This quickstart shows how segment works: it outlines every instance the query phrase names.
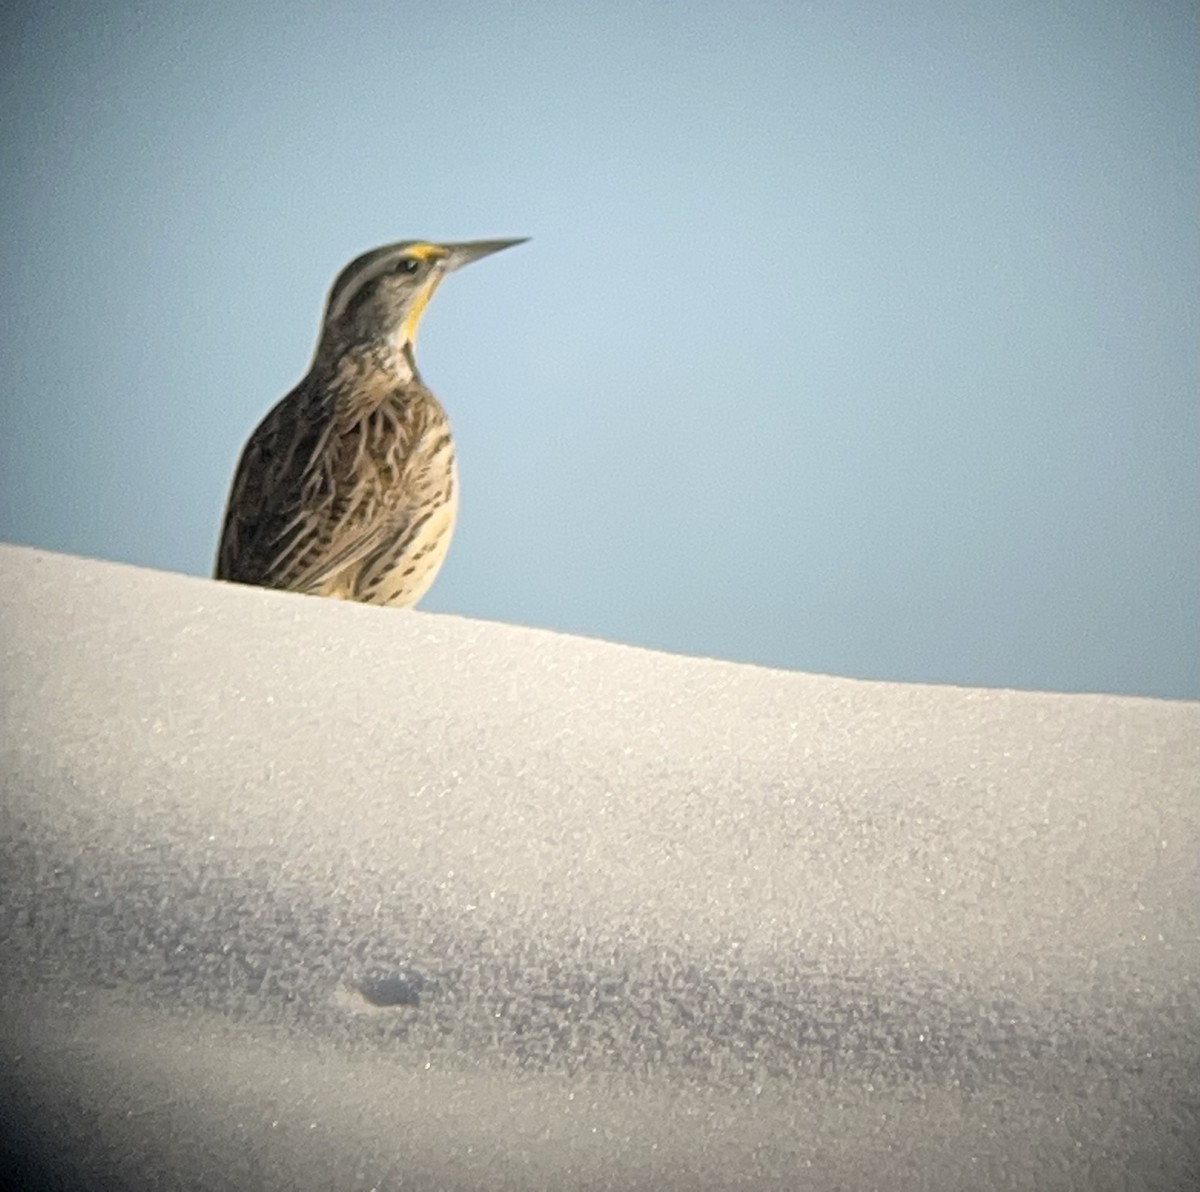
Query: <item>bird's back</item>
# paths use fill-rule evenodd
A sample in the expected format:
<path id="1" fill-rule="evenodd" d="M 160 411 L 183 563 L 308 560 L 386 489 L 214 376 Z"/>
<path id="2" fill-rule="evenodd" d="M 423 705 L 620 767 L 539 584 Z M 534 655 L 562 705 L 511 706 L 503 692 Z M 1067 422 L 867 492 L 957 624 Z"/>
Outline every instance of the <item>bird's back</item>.
<path id="1" fill-rule="evenodd" d="M 432 583 L 448 549 L 457 511 L 457 476 L 449 425 L 441 405 L 419 381 L 374 387 L 360 380 L 352 391 L 340 393 L 309 377 L 275 406 L 254 431 L 241 456 L 230 493 L 215 572 L 218 579 L 384 605 L 409 606 L 416 603 Z"/>

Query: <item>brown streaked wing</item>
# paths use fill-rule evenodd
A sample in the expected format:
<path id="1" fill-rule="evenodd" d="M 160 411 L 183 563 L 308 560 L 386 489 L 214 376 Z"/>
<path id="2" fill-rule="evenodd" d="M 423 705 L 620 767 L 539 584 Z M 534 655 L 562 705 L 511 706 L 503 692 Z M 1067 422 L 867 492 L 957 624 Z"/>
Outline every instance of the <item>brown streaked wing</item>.
<path id="1" fill-rule="evenodd" d="M 243 450 L 231 488 L 217 561 L 216 579 L 280 588 L 291 587 L 284 563 L 295 562 L 295 544 L 285 541 L 295 533 L 304 502 L 304 481 L 329 419 L 319 404 L 309 402 L 303 383 L 281 400 L 258 425 Z"/>
<path id="2" fill-rule="evenodd" d="M 287 587 L 300 591 L 319 591 L 339 575 L 379 561 L 420 530 L 429 500 L 429 483 L 424 474 L 430 438 L 434 449 L 449 445 L 449 434 L 442 408 L 424 387 L 416 383 L 396 392 L 359 414 L 331 443 L 326 459 L 334 487 L 329 500 L 317 509 L 301 508 L 296 520 L 309 523 L 288 529 L 300 540 L 317 540 L 320 545 L 301 562 L 292 543 L 286 547 L 295 563 L 287 568 Z M 359 578 L 347 576 L 352 588 L 357 588 Z"/>

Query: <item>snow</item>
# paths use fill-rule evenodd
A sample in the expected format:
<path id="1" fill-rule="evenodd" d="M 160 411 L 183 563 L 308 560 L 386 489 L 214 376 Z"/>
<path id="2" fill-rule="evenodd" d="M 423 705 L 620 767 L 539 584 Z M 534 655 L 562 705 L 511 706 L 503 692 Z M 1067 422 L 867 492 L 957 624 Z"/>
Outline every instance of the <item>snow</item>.
<path id="1" fill-rule="evenodd" d="M 293 596 L 1 546 L 0 1050 L 6 1145 L 41 1176 L 135 1187 L 435 1187 L 1178 1188 L 1200 1170 L 1200 704 L 866 682 L 668 655 L 513 626 Z"/>

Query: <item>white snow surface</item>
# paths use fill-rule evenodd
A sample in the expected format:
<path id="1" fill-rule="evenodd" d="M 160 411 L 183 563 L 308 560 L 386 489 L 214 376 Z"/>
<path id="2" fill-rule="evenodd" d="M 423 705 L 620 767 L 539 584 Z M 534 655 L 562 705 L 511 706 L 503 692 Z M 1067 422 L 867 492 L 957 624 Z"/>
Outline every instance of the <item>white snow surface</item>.
<path id="1" fill-rule="evenodd" d="M 0 1059 L 6 1156 L 33 1186 L 185 1188 L 1185 1188 L 1200 1180 L 1200 704 L 867 682 L 668 655 L 526 628 L 281 594 L 0 546 Z"/>

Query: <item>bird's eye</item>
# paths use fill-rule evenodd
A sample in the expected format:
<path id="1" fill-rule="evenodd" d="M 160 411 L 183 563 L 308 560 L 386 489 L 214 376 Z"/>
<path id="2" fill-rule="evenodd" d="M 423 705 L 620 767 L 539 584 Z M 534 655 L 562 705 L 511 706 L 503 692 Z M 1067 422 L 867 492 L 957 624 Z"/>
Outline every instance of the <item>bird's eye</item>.
<path id="1" fill-rule="evenodd" d="M 405 257 L 398 260 L 394 267 L 394 272 L 399 275 L 405 275 L 410 276 L 416 273 L 419 267 L 418 261 L 412 258 Z"/>

